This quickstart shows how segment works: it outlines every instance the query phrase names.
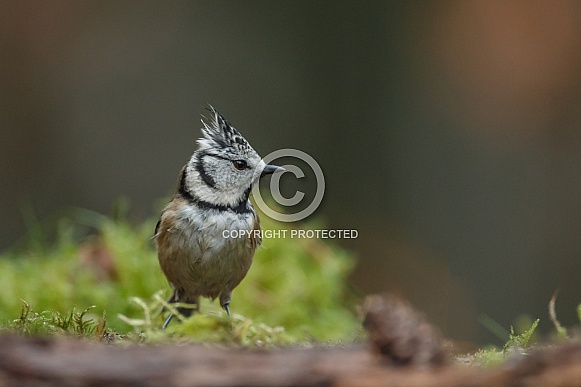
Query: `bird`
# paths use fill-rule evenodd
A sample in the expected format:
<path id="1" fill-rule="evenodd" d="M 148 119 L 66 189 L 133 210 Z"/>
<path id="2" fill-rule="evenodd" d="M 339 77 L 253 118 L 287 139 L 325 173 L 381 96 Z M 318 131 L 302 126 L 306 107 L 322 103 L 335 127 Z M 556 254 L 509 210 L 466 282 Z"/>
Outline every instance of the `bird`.
<path id="1" fill-rule="evenodd" d="M 266 164 L 245 138 L 212 106 L 208 104 L 209 118 L 202 116 L 202 137 L 197 140 L 197 148 L 179 174 L 176 192 L 171 200 L 162 211 L 153 236 L 157 246 L 159 264 L 172 289 L 168 303 L 192 304 L 191 308 L 181 307 L 176 309 L 183 317 L 188 317 L 199 308 L 200 297 L 219 299 L 221 307 L 230 315 L 230 305 L 233 291 L 245 277 L 252 263 L 255 251 L 262 242 L 259 217 L 249 198 L 253 185 L 263 176 L 286 171 L 282 167 Z M 166 329 L 175 314 L 171 313 L 161 328 Z"/>

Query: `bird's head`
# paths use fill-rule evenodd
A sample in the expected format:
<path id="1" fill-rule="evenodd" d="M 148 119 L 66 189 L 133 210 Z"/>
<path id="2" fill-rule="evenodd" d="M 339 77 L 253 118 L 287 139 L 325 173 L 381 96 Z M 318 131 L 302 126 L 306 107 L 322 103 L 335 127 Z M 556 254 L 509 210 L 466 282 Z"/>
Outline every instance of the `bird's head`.
<path id="1" fill-rule="evenodd" d="M 271 165 L 266 165 L 262 159 L 243 136 L 213 107 L 209 105 L 210 118 L 202 119 L 203 128 L 202 129 L 203 137 L 198 140 L 198 148 L 194 153 L 186 167 L 184 179 L 185 189 L 195 198 L 211 204 L 234 207 L 247 201 L 253 184 L 257 180 L 262 176 L 283 170 L 282 168 Z"/>

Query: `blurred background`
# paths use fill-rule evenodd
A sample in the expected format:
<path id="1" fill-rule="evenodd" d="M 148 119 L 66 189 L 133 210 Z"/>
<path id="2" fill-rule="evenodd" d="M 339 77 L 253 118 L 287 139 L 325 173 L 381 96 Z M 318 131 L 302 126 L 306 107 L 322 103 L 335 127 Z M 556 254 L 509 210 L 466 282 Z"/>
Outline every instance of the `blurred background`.
<path id="1" fill-rule="evenodd" d="M 409 299 L 452 339 L 501 344 L 481 320 L 491 319 L 506 328 L 521 314 L 540 319 L 544 332 L 551 330 L 546 306 L 554 290 L 559 288 L 558 315 L 564 326 L 578 322 L 575 309 L 581 298 L 581 1 L 362 1 L 225 2 L 217 1 L 1 1 L 0 10 L 0 249 L 7 249 L 26 233 L 24 209 L 31 208 L 43 220 L 72 205 L 108 213 L 117 197 L 129 198 L 134 220 L 158 216 L 159 201 L 173 192 L 179 170 L 194 150 L 206 101 L 215 105 L 248 139 L 261 155 L 282 148 L 297 148 L 315 157 L 325 173 L 327 188 L 323 204 L 314 215 L 326 220 L 328 228 L 358 229 L 359 239 L 341 242 L 358 253 L 359 263 L 351 279 L 364 292 L 393 291 Z"/>

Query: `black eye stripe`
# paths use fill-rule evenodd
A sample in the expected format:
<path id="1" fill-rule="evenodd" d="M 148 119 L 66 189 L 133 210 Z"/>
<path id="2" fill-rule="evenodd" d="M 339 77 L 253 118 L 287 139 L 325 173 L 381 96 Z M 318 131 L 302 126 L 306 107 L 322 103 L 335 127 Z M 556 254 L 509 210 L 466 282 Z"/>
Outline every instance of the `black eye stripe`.
<path id="1" fill-rule="evenodd" d="M 202 159 L 205 156 L 202 154 L 197 157 L 197 161 L 195 165 L 196 168 L 199 174 L 202 179 L 209 187 L 214 188 L 215 188 L 215 182 L 213 178 L 209 175 L 207 173 L 205 169 L 203 164 Z M 184 174 L 185 176 L 185 171 Z"/>
<path id="2" fill-rule="evenodd" d="M 209 156 L 227 161 L 233 163 L 236 168 L 240 170 L 249 168 L 247 162 L 244 160 L 237 159 L 233 160 L 219 155 L 211 154 L 207 154 L 207 156 Z M 243 167 L 239 168 L 235 165 L 236 162 L 241 162 L 245 165 Z"/>

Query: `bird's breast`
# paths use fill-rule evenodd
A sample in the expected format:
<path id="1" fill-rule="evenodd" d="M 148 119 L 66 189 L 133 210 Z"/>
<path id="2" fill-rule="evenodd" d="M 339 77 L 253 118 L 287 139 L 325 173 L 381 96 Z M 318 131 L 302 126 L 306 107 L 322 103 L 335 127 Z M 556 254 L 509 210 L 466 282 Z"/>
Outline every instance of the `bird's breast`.
<path id="1" fill-rule="evenodd" d="M 185 206 L 179 210 L 178 219 L 179 225 L 173 234 L 180 240 L 178 244 L 184 247 L 192 255 L 191 260 L 202 263 L 219 260 L 235 261 L 248 257 L 252 258 L 255 246 L 253 248 L 253 233 L 257 225 L 257 220 L 254 212 L 245 213 L 241 214 L 229 211 L 203 210 L 189 206 Z"/>

